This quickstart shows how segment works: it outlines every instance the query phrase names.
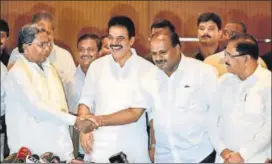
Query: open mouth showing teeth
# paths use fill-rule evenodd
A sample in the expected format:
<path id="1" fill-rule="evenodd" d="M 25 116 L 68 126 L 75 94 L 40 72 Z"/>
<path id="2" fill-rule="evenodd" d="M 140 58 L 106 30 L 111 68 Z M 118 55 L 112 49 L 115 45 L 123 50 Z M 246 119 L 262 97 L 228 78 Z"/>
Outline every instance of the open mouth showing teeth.
<path id="1" fill-rule="evenodd" d="M 122 46 L 111 46 L 112 51 L 118 51 L 122 49 Z"/>

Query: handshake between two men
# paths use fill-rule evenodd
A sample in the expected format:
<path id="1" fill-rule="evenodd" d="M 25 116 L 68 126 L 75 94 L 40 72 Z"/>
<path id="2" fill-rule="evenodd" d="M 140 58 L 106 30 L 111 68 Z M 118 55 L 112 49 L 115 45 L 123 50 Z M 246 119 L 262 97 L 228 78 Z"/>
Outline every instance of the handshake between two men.
<path id="1" fill-rule="evenodd" d="M 102 121 L 98 116 L 94 116 L 90 114 L 91 115 L 86 115 L 78 117 L 77 118 L 77 119 L 74 126 L 79 132 L 83 132 L 85 134 L 91 132 L 101 126 L 102 126 Z"/>

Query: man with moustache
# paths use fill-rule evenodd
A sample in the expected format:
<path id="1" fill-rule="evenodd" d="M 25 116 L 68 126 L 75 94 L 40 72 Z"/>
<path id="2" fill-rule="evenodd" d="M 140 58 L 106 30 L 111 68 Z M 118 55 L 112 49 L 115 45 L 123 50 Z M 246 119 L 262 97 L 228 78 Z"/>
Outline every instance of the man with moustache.
<path id="1" fill-rule="evenodd" d="M 227 69 L 224 60 L 224 54 L 227 43 L 231 37 L 235 35 L 244 34 L 247 32 L 246 25 L 242 22 L 228 22 L 223 29 L 222 39 L 220 41 L 222 45 L 220 46 L 224 47 L 224 50 L 220 52 L 213 55 L 207 57 L 204 61 L 204 62 L 213 66 L 217 69 L 218 73 L 218 76 L 220 76 L 227 72 Z M 264 61 L 259 57 L 258 60 L 262 67 L 266 68 L 266 65 Z"/>
<path id="2" fill-rule="evenodd" d="M 111 54 L 100 58 L 94 61 L 90 66 L 88 70 L 79 103 L 78 113 L 80 116 L 85 115 L 89 115 L 89 117 L 97 122 L 98 129 L 93 132 L 94 142 L 92 146 L 91 161 L 99 163 L 109 162 L 108 158 L 113 155 L 121 151 L 127 155 L 127 160 L 131 163 L 149 163 L 150 161 L 148 154 L 148 142 L 145 118 L 145 104 L 141 92 L 139 84 L 139 79 L 150 69 L 155 67 L 152 64 L 136 54 L 131 48 L 135 40 L 135 29 L 134 24 L 131 19 L 125 16 L 113 16 L 108 23 L 108 29 Z M 84 144 L 81 145 L 85 150 Z"/>
<path id="3" fill-rule="evenodd" d="M 73 150 L 72 143 L 69 132 L 69 126 L 75 126 L 78 130 L 82 130 L 86 133 L 92 131 L 95 127 L 94 123 L 79 117 L 74 116 L 68 113 L 68 109 L 64 93 L 60 79 L 54 67 L 48 61 L 47 56 L 52 43 L 49 38 L 47 31 L 36 24 L 26 25 L 21 28 L 18 39 L 18 46 L 19 52 L 23 55 L 20 55 L 13 66 L 8 73 L 3 84 L 3 89 L 5 93 L 6 119 L 8 142 L 10 149 L 10 154 L 15 153 L 23 146 L 29 148 L 31 152 L 35 152 L 37 154 L 42 154 L 46 152 L 51 151 L 62 160 L 69 161 L 73 158 Z"/>
<path id="4" fill-rule="evenodd" d="M 9 28 L 8 24 L 5 20 L 1 19 L 0 20 L 0 30 L 1 40 L 0 45 L 1 43 L 0 48 L 0 61 L 6 66 L 7 66 L 9 59 L 10 55 L 7 51 L 7 45 L 9 38 Z"/>
<path id="5" fill-rule="evenodd" d="M 92 34 L 87 33 L 82 35 L 78 38 L 77 44 L 77 48 L 79 55 L 79 65 L 76 70 L 69 82 L 68 82 L 66 87 L 67 91 L 66 95 L 68 104 L 69 111 L 74 114 L 77 114 L 77 108 L 81 93 L 82 88 L 84 84 L 85 77 L 88 69 L 90 65 L 95 59 L 99 57 L 99 52 L 101 49 L 101 41 L 98 35 Z M 81 143 L 83 144 L 87 144 L 87 145 L 83 147 L 87 150 L 83 150 L 81 146 L 78 145 L 78 142 L 79 138 L 76 132 L 74 130 L 73 135 L 75 153 L 82 158 L 84 158 L 84 152 L 89 152 L 90 148 L 89 144 L 91 144 L 91 133 L 85 134 L 86 140 L 89 142 L 85 143 Z M 81 131 L 80 135 L 84 135 L 83 131 L 82 133 Z"/>
<path id="6" fill-rule="evenodd" d="M 193 56 L 197 59 L 203 61 L 205 58 L 218 52 L 220 52 L 219 41 L 219 40 L 221 36 L 221 19 L 217 14 L 213 13 L 204 13 L 200 15 L 197 22 L 198 30 L 197 35 L 199 39 L 199 47 L 200 45 L 198 52 Z"/>
<path id="7" fill-rule="evenodd" d="M 271 76 L 271 72 L 261 67 L 257 62 L 259 51 L 257 40 L 252 36 L 248 34 L 242 34 L 240 35 L 235 35 L 229 39 L 225 52 L 225 56 L 224 60 L 227 66 L 228 73 L 227 73 L 220 77 L 219 81 L 218 92 L 215 97 L 216 106 L 212 108 L 210 117 L 212 127 L 210 138 L 217 152 L 217 157 L 216 162 L 237 163 L 263 163 L 267 157 L 271 157 Z"/>
<path id="8" fill-rule="evenodd" d="M 51 63 L 56 69 L 59 75 L 64 86 L 65 86 L 65 83 L 74 72 L 76 68 L 76 67 L 71 54 L 66 50 L 54 44 L 54 39 L 55 21 L 52 15 L 44 10 L 33 15 L 32 19 L 32 23 L 35 23 L 42 27 L 48 32 L 49 38 L 52 43 L 52 45 L 50 48 L 50 50 L 47 55 L 49 60 Z M 10 69 L 17 59 L 21 54 L 19 53 L 18 48 L 15 48 L 12 52 L 10 58 L 8 66 Z"/>
<path id="9" fill-rule="evenodd" d="M 146 95 L 145 99 L 149 104 L 152 109 L 151 120 L 150 124 L 153 124 L 154 129 L 151 130 L 152 146 L 155 152 L 155 163 L 212 163 L 215 159 L 215 152 L 209 139 L 208 130 L 208 112 L 213 102 L 213 93 L 215 92 L 217 80 L 216 70 L 210 66 L 199 61 L 185 56 L 181 51 L 179 37 L 175 32 L 163 33 L 158 32 L 151 37 L 150 44 L 150 52 L 155 65 L 161 70 L 155 69 L 142 78 L 142 85 Z"/>

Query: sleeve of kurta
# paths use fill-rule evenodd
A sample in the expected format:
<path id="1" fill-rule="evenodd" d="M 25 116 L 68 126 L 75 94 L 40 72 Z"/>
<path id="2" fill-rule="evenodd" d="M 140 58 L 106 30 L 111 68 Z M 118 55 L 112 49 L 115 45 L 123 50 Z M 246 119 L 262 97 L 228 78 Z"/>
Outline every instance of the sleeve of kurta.
<path id="1" fill-rule="evenodd" d="M 271 147 L 271 86 L 266 88 L 265 88 L 260 92 L 264 93 L 262 96 L 263 100 L 262 101 L 263 105 L 260 105 L 264 108 L 259 108 L 262 121 L 261 120 L 262 123 L 257 127 L 253 129 L 256 129 L 256 133 L 247 141 L 245 142 L 246 144 L 241 147 L 240 148 L 240 152 L 241 156 L 245 159 L 245 161 L 251 157 L 253 157 L 267 148 Z M 252 105 L 247 106 L 253 110 L 258 110 L 258 107 L 255 107 L 256 103 Z M 251 109 L 247 109 L 245 110 L 249 110 Z"/>
<path id="2" fill-rule="evenodd" d="M 214 75 L 207 77 L 206 79 L 209 81 L 205 84 L 209 85 L 206 88 L 205 86 L 206 92 L 205 96 L 207 96 L 209 104 L 210 104 L 209 107 L 208 115 L 207 119 L 209 132 L 210 139 L 217 153 L 220 154 L 226 147 L 222 140 L 220 139 L 218 125 L 219 120 L 220 116 L 220 90 L 219 81 L 218 81 L 216 76 Z"/>
<path id="3" fill-rule="evenodd" d="M 84 85 L 82 88 L 80 99 L 78 104 L 83 104 L 89 107 L 91 113 L 94 113 L 93 109 L 95 97 L 95 90 L 94 73 L 95 67 L 94 69 L 92 64 L 90 65 L 85 78 Z"/>
<path id="4" fill-rule="evenodd" d="M 7 94 L 11 94 L 6 98 L 11 99 L 10 104 L 14 101 L 18 101 L 21 105 L 25 106 L 22 108 L 25 109 L 28 114 L 32 116 L 41 121 L 52 121 L 61 122 L 68 125 L 73 126 L 76 120 L 76 117 L 67 113 L 61 111 L 61 109 L 54 109 L 54 107 L 40 98 L 35 90 L 32 85 L 26 74 L 22 71 L 13 71 L 8 77 L 4 87 Z"/>

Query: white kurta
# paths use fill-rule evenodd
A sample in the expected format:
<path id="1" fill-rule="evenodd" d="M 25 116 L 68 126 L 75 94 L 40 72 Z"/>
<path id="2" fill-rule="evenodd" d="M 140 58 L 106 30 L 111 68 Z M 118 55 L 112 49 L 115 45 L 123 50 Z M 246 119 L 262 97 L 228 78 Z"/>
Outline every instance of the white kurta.
<path id="1" fill-rule="evenodd" d="M 215 120 L 214 134 L 210 135 L 214 146 L 219 154 L 226 148 L 240 153 L 246 162 L 263 163 L 268 156 L 268 152 L 271 152 L 271 72 L 259 66 L 258 66 L 254 73 L 242 82 L 237 76 L 229 73 L 222 76 L 219 81 L 219 87 L 217 96 L 218 98 L 217 102 L 218 102 L 213 111 L 214 119 L 217 114 L 219 118 Z M 216 162 L 223 162 L 222 157 L 218 156 Z"/>
<path id="2" fill-rule="evenodd" d="M 213 101 L 213 94 L 216 90 L 217 78 L 216 70 L 210 66 L 192 58 L 183 55 L 176 71 L 169 77 L 163 71 L 155 71 L 149 75 L 150 80 L 143 81 L 144 90 L 149 91 L 149 98 L 146 99 L 152 103 L 152 112 L 151 119 L 153 119 L 156 143 L 155 148 L 155 162 L 162 163 L 198 163 L 208 156 L 213 150 L 212 144 L 209 140 L 208 129 L 208 111 Z"/>
<path id="3" fill-rule="evenodd" d="M 71 126 L 75 123 L 76 117 L 68 114 L 68 110 L 67 105 L 62 87 L 61 82 L 54 68 L 50 65 L 48 60 L 42 64 L 43 70 L 36 64 L 28 61 L 24 56 L 20 55 L 9 72 L 4 83 L 4 89 L 6 93 L 6 119 L 8 142 L 11 154 L 16 152 L 23 146 L 28 147 L 32 153 L 40 155 L 46 152 L 52 152 L 63 160 L 71 160 L 73 157 L 73 148 L 68 126 Z"/>
<path id="4" fill-rule="evenodd" d="M 94 115 L 100 115 L 111 114 L 130 107 L 141 107 L 145 108 L 139 88 L 139 80 L 147 70 L 154 67 L 152 64 L 136 54 L 132 51 L 133 55 L 126 61 L 125 65 L 121 68 L 119 64 L 115 63 L 112 55 L 105 56 L 94 61 L 90 66 L 87 73 L 80 101 L 79 103 L 84 104 L 91 108 L 95 105 Z M 123 151 L 127 156 L 129 162 L 145 163 L 150 161 L 148 154 L 148 140 L 146 128 L 145 114 L 143 114 L 137 122 L 125 125 L 101 127 L 94 132 L 94 140 L 93 151 L 91 155 L 92 161 L 97 162 L 109 162 L 108 158 L 113 155 L 121 151 Z"/>
<path id="5" fill-rule="evenodd" d="M 74 72 L 75 72 L 76 68 L 72 55 L 66 50 L 54 44 L 53 47 L 53 49 L 50 54 L 48 58 L 51 64 L 55 67 L 60 78 L 64 86 L 65 86 L 65 82 L 69 79 Z M 18 48 L 15 48 L 11 53 L 8 65 L 13 64 L 14 64 L 20 55 L 24 55 L 20 53 L 19 54 Z"/>

